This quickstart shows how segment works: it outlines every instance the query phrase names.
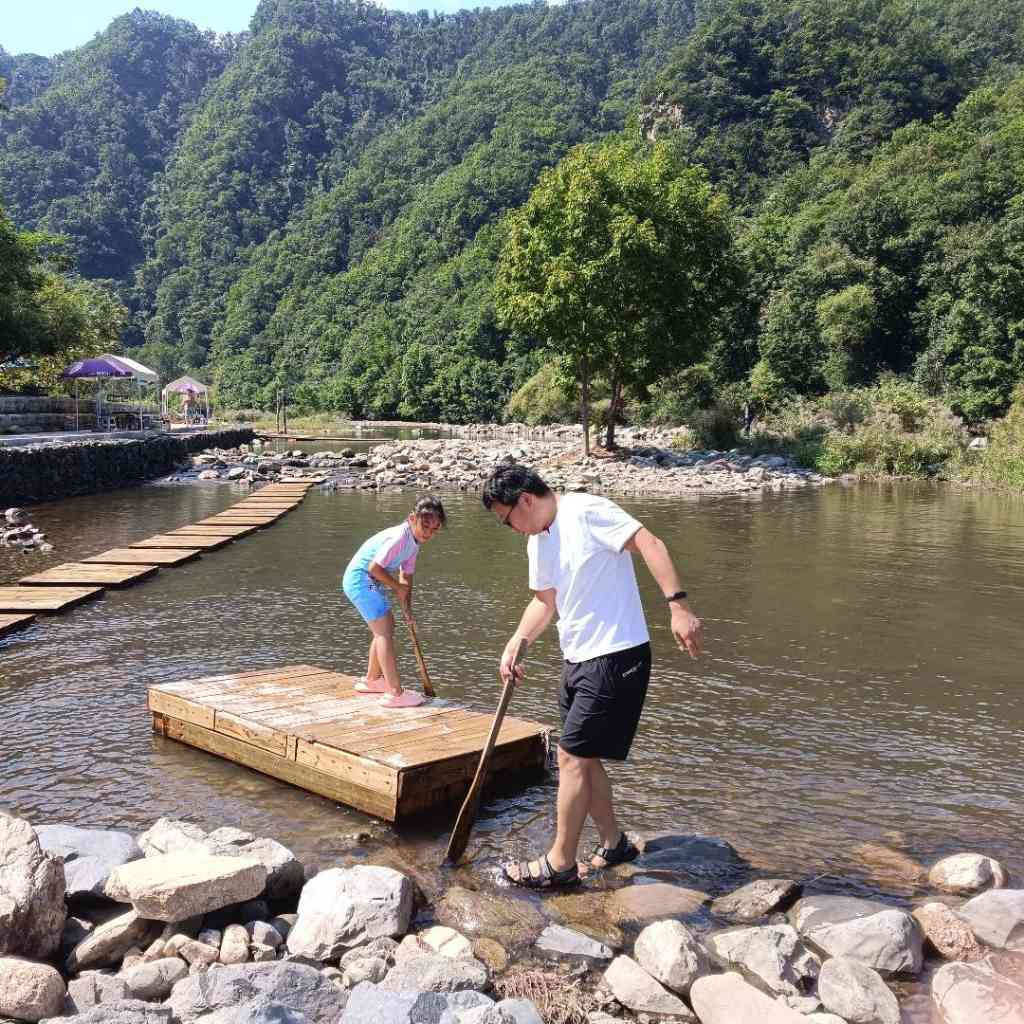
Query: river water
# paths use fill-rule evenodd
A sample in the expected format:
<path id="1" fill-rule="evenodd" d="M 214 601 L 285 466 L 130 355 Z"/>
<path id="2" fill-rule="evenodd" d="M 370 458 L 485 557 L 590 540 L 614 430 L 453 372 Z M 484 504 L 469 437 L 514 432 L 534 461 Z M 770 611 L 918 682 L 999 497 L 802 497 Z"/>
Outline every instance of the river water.
<path id="1" fill-rule="evenodd" d="M 707 654 L 696 663 L 674 651 L 658 590 L 639 569 L 656 659 L 651 691 L 631 761 L 613 772 L 623 823 L 642 834 L 668 830 L 723 836 L 761 871 L 808 880 L 828 891 L 898 894 L 892 879 L 880 878 L 860 844 L 883 843 L 927 864 L 949 851 L 977 850 L 999 857 L 1019 880 L 1024 869 L 1020 816 L 1024 800 L 1024 774 L 1019 770 L 1024 713 L 1024 503 L 1019 498 L 912 486 L 835 487 L 757 498 L 628 498 L 621 503 L 668 543 L 707 627 Z M 401 831 L 264 776 L 152 735 L 144 699 L 150 683 L 305 662 L 353 673 L 364 671 L 367 633 L 338 592 L 339 574 L 351 552 L 372 532 L 402 519 L 412 501 L 409 493 L 315 493 L 280 522 L 209 555 L 0 640 L 0 806 L 31 820 L 143 830 L 161 815 L 191 819 L 208 828 L 231 824 L 279 839 L 313 865 L 351 855 L 359 833 L 358 857 L 385 850 L 428 872 L 440 861 L 453 814 Z M 496 659 L 527 598 L 525 540 L 496 525 L 475 495 L 447 495 L 450 528 L 423 549 L 415 594 L 420 636 L 438 693 L 486 712 L 497 702 Z M 49 555 L 0 552 L 0 582 L 200 519 L 243 497 L 231 484 L 150 485 L 36 507 L 31 517 L 56 546 Z M 554 779 L 484 805 L 471 849 L 478 882 L 493 877 L 501 855 L 542 849 L 553 824 Z M 559 657 L 553 632 L 530 651 L 527 682 L 515 694 L 511 714 L 555 725 Z M 400 663 L 406 682 L 415 686 L 415 664 L 405 648 Z"/>

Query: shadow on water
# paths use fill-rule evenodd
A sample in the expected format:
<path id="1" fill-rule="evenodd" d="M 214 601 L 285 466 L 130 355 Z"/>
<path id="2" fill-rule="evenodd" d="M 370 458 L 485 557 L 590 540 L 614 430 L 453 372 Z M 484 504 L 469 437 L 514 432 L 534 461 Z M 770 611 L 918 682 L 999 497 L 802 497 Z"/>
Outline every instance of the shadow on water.
<path id="1" fill-rule="evenodd" d="M 823 889 L 907 897 L 910 889 L 862 845 L 882 845 L 926 864 L 952 850 L 977 849 L 1002 859 L 1018 878 L 1024 867 L 1017 826 L 1024 780 L 1015 770 L 1024 718 L 1020 671 L 1024 649 L 1024 506 L 1019 499 L 918 488 L 836 488 L 755 499 L 626 499 L 621 503 L 669 543 L 707 628 L 707 656 L 695 663 L 674 651 L 658 591 L 640 571 L 655 653 L 655 676 L 631 761 L 612 770 L 622 821 L 638 833 L 703 833 L 728 839 L 755 872 L 797 877 Z M 0 805 L 33 821 L 143 829 L 161 815 L 189 818 L 209 828 L 230 824 L 275 837 L 315 866 L 345 858 L 390 859 L 409 865 L 426 888 L 496 881 L 499 861 L 542 850 L 553 828 L 555 780 L 488 800 L 480 810 L 468 867 L 444 873 L 439 866 L 455 810 L 399 830 L 277 781 L 152 735 L 144 703 L 147 685 L 215 673 L 309 662 L 352 673 L 364 669 L 367 635 L 337 590 L 341 568 L 362 539 L 406 514 L 411 493 L 312 493 L 303 506 L 267 530 L 0 641 Z M 421 640 L 439 694 L 489 713 L 497 703 L 496 660 L 528 597 L 523 539 L 496 527 L 473 494 L 447 496 L 451 527 L 422 552 L 416 602 Z M 48 556 L 0 550 L 0 583 L 202 518 L 243 496 L 227 484 L 140 487 L 36 508 L 31 518 L 56 545 Z M 516 693 L 510 714 L 555 726 L 559 656 L 553 633 L 530 651 L 527 682 Z M 417 671 L 405 644 L 400 668 L 411 685 Z"/>

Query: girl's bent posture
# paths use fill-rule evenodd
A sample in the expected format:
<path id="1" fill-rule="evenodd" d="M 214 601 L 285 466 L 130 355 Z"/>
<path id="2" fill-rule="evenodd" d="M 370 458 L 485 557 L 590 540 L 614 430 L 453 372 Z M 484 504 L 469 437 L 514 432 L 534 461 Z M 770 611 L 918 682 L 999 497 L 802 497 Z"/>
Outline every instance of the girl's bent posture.
<path id="1" fill-rule="evenodd" d="M 343 577 L 342 589 L 367 624 L 372 634 L 366 675 L 354 688 L 361 693 L 382 695 L 381 706 L 391 708 L 411 707 L 421 704 L 425 698 L 419 693 L 403 690 L 399 679 L 394 644 L 394 619 L 387 591 L 393 591 L 407 617 L 411 619 L 412 578 L 420 545 L 431 539 L 446 523 L 446 514 L 440 499 L 429 495 L 418 500 L 412 513 L 401 523 L 377 533 L 362 544 L 349 563 Z"/>

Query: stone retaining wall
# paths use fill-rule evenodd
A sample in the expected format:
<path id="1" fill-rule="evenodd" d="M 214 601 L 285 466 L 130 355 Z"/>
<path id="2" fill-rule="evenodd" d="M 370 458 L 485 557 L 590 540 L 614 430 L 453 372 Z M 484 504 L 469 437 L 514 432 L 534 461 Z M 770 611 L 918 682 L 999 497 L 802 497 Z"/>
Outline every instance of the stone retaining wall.
<path id="1" fill-rule="evenodd" d="M 53 397 L 0 396 L 0 435 L 73 430 L 92 430 L 95 425 L 95 403 L 91 398 L 79 402 L 79 414 L 76 419 L 76 404 L 73 398 Z M 139 403 L 105 402 L 104 407 L 109 413 L 137 411 Z M 151 402 L 144 402 L 144 408 L 151 412 L 159 411 Z"/>
<path id="2" fill-rule="evenodd" d="M 167 474 L 191 454 L 213 447 L 230 448 L 253 440 L 252 428 L 235 428 L 178 435 L 166 434 L 139 440 L 95 440 L 50 443 L 23 447 L 0 448 L 0 508 L 49 501 L 108 490 Z"/>

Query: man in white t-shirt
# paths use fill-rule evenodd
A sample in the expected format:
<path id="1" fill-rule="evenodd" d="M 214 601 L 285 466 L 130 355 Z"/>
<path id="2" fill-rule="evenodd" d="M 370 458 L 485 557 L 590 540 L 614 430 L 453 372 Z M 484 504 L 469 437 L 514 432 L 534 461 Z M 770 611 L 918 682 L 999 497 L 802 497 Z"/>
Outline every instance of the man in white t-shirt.
<path id="1" fill-rule="evenodd" d="M 703 624 L 691 611 L 666 545 L 609 499 L 578 493 L 556 495 L 535 471 L 517 464 L 504 464 L 495 471 L 485 485 L 482 501 L 501 523 L 528 537 L 529 586 L 534 595 L 503 652 L 500 673 L 508 680 L 520 642 L 532 643 L 556 616 L 564 663 L 559 702 L 563 727 L 558 750 L 560 770 L 557 809 L 557 834 L 551 849 L 539 859 L 504 865 L 506 878 L 530 889 L 579 884 L 578 843 L 589 814 L 601 840 L 584 870 L 599 869 L 634 859 L 639 851 L 620 828 L 614 812 L 611 785 L 601 760 L 626 760 L 639 721 L 650 677 L 651 657 L 648 631 L 633 568 L 632 553 L 639 553 L 661 589 L 670 611 L 672 633 L 680 648 L 696 658 L 703 649 Z"/>

